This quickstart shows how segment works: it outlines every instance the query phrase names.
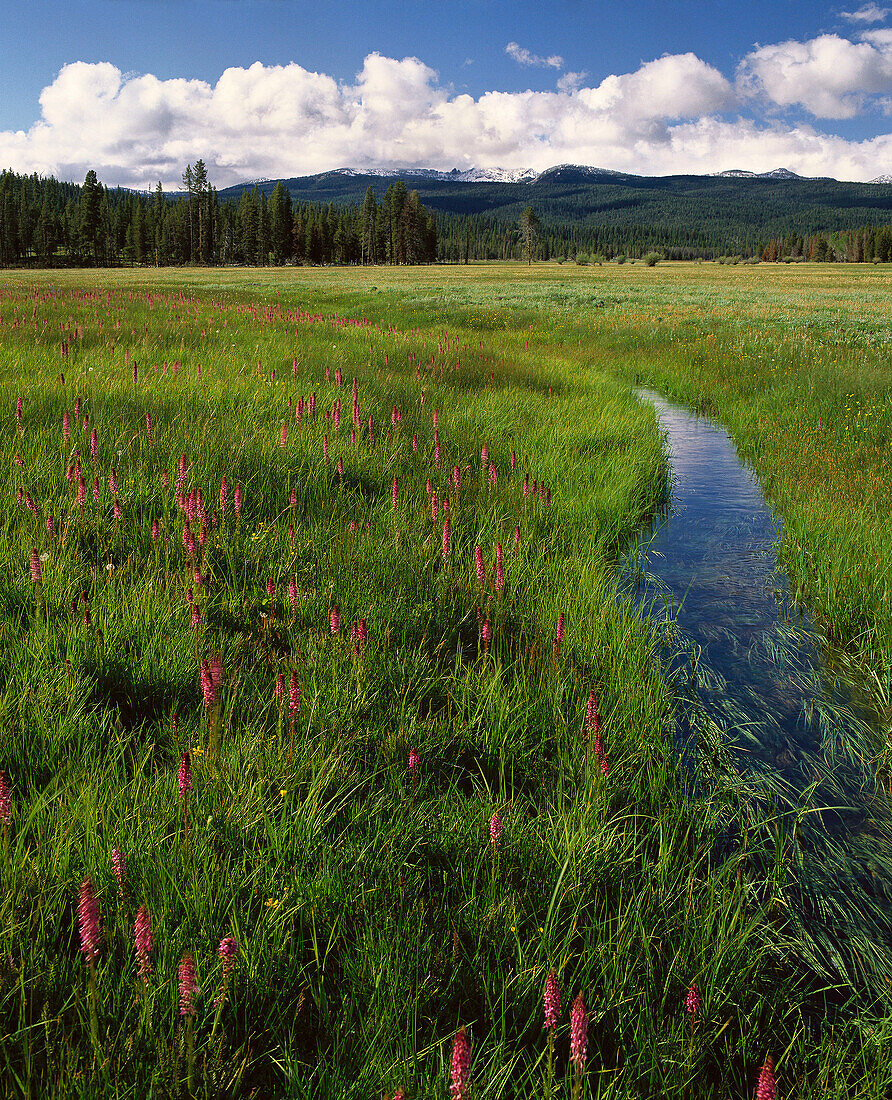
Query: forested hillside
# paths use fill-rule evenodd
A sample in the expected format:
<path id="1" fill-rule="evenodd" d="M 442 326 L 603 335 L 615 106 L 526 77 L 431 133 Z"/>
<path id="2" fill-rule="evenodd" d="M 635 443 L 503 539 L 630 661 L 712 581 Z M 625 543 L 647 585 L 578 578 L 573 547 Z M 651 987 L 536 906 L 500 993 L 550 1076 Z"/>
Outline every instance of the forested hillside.
<path id="1" fill-rule="evenodd" d="M 800 256 L 818 259 L 892 259 L 892 235 L 873 232 L 892 223 L 892 185 L 850 183 L 827 179 L 688 176 L 643 177 L 561 165 L 528 183 L 473 183 L 408 176 L 424 204 L 438 215 L 439 258 L 446 260 L 520 258 L 516 227 L 524 207 L 532 206 L 540 220 L 539 258 L 574 257 L 579 253 L 610 258 L 620 254 L 639 257 L 655 249 L 670 258 L 712 258 L 728 254 L 771 259 Z M 387 177 L 339 171 L 282 181 L 295 201 L 359 203 L 368 188 L 379 195 L 390 183 Z M 221 191 L 223 197 L 239 195 L 243 186 Z M 254 186 L 271 192 L 276 183 L 264 181 Z"/>
<path id="2" fill-rule="evenodd" d="M 7 171 L 0 175 L 0 265 L 233 264 L 408 264 L 520 258 L 524 251 L 518 226 L 523 210 L 532 209 L 539 224 L 532 258 L 596 261 L 658 253 L 669 259 L 736 257 L 778 260 L 892 261 L 892 185 L 846 183 L 828 179 L 703 177 L 699 176 L 641 177 L 569 167 L 552 169 L 530 182 L 492 183 L 409 176 L 412 191 L 403 180 L 345 170 L 279 181 L 261 181 L 216 192 L 200 160 L 186 168 L 183 192 L 165 194 L 159 185 L 152 194 L 105 188 L 91 171 L 81 186 Z"/>
<path id="3" fill-rule="evenodd" d="M 379 202 L 370 194 L 363 206 L 294 202 L 282 184 L 271 188 L 269 195 L 255 187 L 223 200 L 209 183 L 201 160 L 184 172 L 185 194 L 165 195 L 159 184 L 153 195 L 103 187 L 92 170 L 81 187 L 54 180 L 5 172 L 0 177 L 0 266 L 24 264 L 89 266 L 127 264 L 179 265 L 186 264 L 380 263 L 401 265 L 434 262 L 437 258 L 437 230 L 434 218 L 402 181 L 390 183 Z"/>

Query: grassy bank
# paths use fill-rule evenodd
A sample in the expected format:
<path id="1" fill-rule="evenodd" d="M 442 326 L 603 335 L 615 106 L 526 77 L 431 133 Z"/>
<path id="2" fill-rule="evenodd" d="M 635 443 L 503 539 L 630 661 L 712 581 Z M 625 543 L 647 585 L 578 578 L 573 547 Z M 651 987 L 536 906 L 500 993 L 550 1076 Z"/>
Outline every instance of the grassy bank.
<path id="1" fill-rule="evenodd" d="M 774 1057 L 785 1096 L 883 1096 L 891 1084 L 882 1048 L 890 1026 L 881 1006 L 829 1010 L 784 918 L 794 857 L 771 814 L 743 802 L 715 744 L 683 770 L 673 739 L 674 689 L 660 674 L 658 637 L 614 592 L 615 555 L 662 503 L 666 477 L 654 418 L 612 374 L 661 359 L 647 319 L 654 293 L 685 303 L 664 272 L 633 268 L 607 304 L 607 276 L 587 270 L 7 274 L 0 282 L 0 462 L 7 504 L 0 532 L 5 631 L 0 636 L 0 768 L 4 773 L 0 915 L 0 1056 L 10 1093 L 22 1095 L 130 1095 L 447 1096 L 455 1036 L 470 1035 L 473 1096 L 585 1093 L 594 1096 L 750 1096 L 765 1057 Z M 586 1059 L 570 1063 L 569 1006 L 581 993 L 588 1015 Z M 542 992 L 552 970 L 563 994 L 550 1059 Z"/>

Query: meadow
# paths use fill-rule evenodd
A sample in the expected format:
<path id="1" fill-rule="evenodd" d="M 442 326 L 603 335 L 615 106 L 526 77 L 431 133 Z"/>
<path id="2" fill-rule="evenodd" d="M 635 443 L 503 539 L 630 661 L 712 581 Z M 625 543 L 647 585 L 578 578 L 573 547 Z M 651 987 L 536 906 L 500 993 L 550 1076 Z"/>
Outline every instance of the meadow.
<path id="1" fill-rule="evenodd" d="M 682 755 L 677 738 L 681 687 L 664 671 L 660 630 L 617 590 L 617 562 L 666 502 L 667 470 L 654 414 L 630 392 L 636 379 L 716 414 L 753 459 L 787 525 L 782 559 L 842 661 L 855 668 L 878 716 L 878 799 L 891 749 L 883 742 L 892 632 L 885 589 L 889 559 L 888 272 L 871 268 L 587 267 L 549 265 L 397 270 L 5 272 L 0 277 L 0 465 L 3 487 L 0 665 L 0 1081 L 11 1096 L 528 1097 L 753 1096 L 842 1097 L 888 1096 L 891 964 L 881 959 L 871 978 L 819 971 L 790 913 L 800 853 L 757 778 L 741 778 L 721 731 L 704 729 Z"/>

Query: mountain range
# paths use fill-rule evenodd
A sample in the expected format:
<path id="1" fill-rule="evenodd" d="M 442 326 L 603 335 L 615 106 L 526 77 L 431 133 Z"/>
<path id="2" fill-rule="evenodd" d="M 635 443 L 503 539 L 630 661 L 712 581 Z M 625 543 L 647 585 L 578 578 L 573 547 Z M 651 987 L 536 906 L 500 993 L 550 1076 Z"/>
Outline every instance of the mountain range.
<path id="1" fill-rule="evenodd" d="M 561 164 L 543 171 L 488 169 L 446 172 L 415 167 L 387 171 L 344 168 L 309 176 L 246 183 L 220 190 L 219 198 L 238 200 L 244 191 L 256 188 L 268 196 L 281 181 L 295 203 L 360 205 L 369 187 L 380 203 L 387 189 L 399 180 L 418 192 L 423 205 L 437 216 L 441 241 L 449 240 L 447 255 L 462 256 L 466 238 L 487 241 L 485 255 L 500 255 L 506 233 L 516 226 L 524 208 L 531 207 L 539 218 L 549 255 L 574 254 L 578 251 L 614 253 L 653 248 L 674 256 L 760 254 L 768 240 L 833 233 L 868 226 L 892 225 L 892 183 L 887 176 L 867 184 L 801 176 L 783 167 L 761 174 L 737 168 L 712 175 L 641 176 L 597 167 Z"/>
<path id="2" fill-rule="evenodd" d="M 532 168 L 512 169 L 498 167 L 488 168 L 475 168 L 462 171 L 457 168 L 447 171 L 409 166 L 397 169 L 363 169 L 341 168 L 333 171 L 346 177 L 367 176 L 385 178 L 413 178 L 468 183 L 529 183 L 568 170 L 593 178 L 629 175 L 618 171 L 590 166 L 560 164 L 540 172 Z M 801 176 L 789 169 L 781 167 L 768 172 L 758 173 L 748 170 L 734 169 L 708 174 L 713 177 L 728 178 L 777 179 L 790 180 L 810 178 Z M 892 182 L 892 176 L 881 175 L 869 183 L 884 184 Z M 268 178 L 250 182 L 269 183 Z M 824 179 L 832 179 L 832 177 L 816 177 Z"/>

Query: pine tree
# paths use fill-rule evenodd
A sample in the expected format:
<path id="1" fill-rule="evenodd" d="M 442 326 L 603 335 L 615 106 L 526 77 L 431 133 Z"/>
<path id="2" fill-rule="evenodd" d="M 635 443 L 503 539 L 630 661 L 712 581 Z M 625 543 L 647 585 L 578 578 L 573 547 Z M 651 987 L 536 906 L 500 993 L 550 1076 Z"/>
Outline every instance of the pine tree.
<path id="1" fill-rule="evenodd" d="M 83 253 L 91 259 L 94 266 L 98 261 L 101 227 L 101 187 L 98 182 L 96 172 L 92 169 L 87 172 L 81 192 L 79 228 L 80 245 Z"/>
<path id="2" fill-rule="evenodd" d="M 361 210 L 361 264 L 374 264 L 378 263 L 377 240 L 377 220 L 378 208 L 372 188 L 368 186 Z"/>
<path id="3" fill-rule="evenodd" d="M 282 264 L 291 257 L 292 249 L 291 235 L 293 220 L 290 196 L 281 181 L 276 184 L 269 201 L 270 239 L 271 250 L 276 264 Z"/>
<path id="4" fill-rule="evenodd" d="M 537 233 L 541 223 L 532 208 L 528 206 L 524 210 L 520 218 L 520 232 L 523 258 L 531 265 Z"/>

